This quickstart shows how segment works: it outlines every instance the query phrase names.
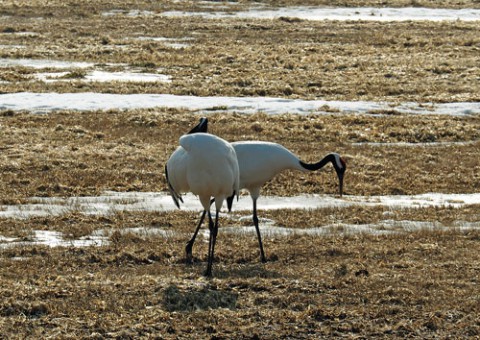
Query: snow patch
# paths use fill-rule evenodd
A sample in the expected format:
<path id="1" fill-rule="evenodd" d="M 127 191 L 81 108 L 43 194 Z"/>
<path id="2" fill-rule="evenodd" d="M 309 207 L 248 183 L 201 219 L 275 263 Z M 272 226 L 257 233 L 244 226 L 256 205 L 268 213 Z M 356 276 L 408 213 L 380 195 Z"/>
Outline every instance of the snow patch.
<path id="1" fill-rule="evenodd" d="M 132 10 L 112 9 L 114 10 L 107 11 L 102 13 L 102 15 L 106 17 L 120 15 L 125 15 L 129 17 L 150 16 L 152 16 L 156 13 L 151 11 L 146 10 L 130 9 Z"/>
<path id="2" fill-rule="evenodd" d="M 364 142 L 352 143 L 353 146 L 368 146 L 384 148 L 387 147 L 415 147 L 413 148 L 420 147 L 449 147 L 460 146 L 473 145 L 479 142 L 477 139 L 472 141 L 452 142 Z"/>
<path id="3" fill-rule="evenodd" d="M 276 226 L 274 222 L 259 225 L 260 230 L 262 237 L 270 237 L 270 238 L 282 236 L 284 237 L 298 235 L 323 236 L 335 234 L 349 235 L 360 234 L 385 235 L 390 234 L 418 232 L 424 230 L 434 231 L 437 230 L 446 230 L 453 229 L 461 231 L 476 230 L 480 229 L 480 222 L 475 222 L 455 221 L 452 226 L 446 226 L 440 223 L 425 221 L 408 221 L 384 220 L 376 223 L 366 224 L 350 224 L 340 223 L 330 224 L 320 227 L 298 228 L 289 228 Z M 247 235 L 256 235 L 255 227 L 253 226 L 231 226 L 221 227 L 220 233 Z M 202 230 L 201 235 L 207 240 L 209 236 L 209 230 Z"/>
<path id="4" fill-rule="evenodd" d="M 46 59 L 34 59 L 22 58 L 18 59 L 6 58 L 0 58 L 0 68 L 15 67 L 24 67 L 37 69 L 52 68 L 58 69 L 77 68 L 83 69 L 92 67 L 96 64 L 87 62 L 80 62 L 66 61 Z"/>
<path id="5" fill-rule="evenodd" d="M 129 72 L 124 71 L 122 72 L 111 72 L 96 70 L 87 73 L 84 77 L 74 78 L 68 78 L 69 72 L 61 72 L 39 73 L 35 74 L 36 79 L 46 82 L 69 81 L 105 82 L 155 82 L 171 82 L 170 76 L 162 74 L 151 73 Z"/>
<path id="6" fill-rule="evenodd" d="M 82 93 L 43 93 L 20 92 L 0 94 L 0 109 L 23 110 L 39 113 L 43 113 L 61 110 L 89 111 L 118 109 L 123 110 L 162 107 L 193 110 L 198 112 L 207 113 L 218 111 L 228 111 L 249 114 L 259 112 L 263 112 L 267 114 L 280 114 L 284 113 L 301 114 L 332 114 L 332 110 L 337 114 L 373 114 L 378 115 L 382 112 L 391 112 L 391 110 L 404 114 L 416 114 L 467 115 L 480 114 L 480 102 L 438 103 L 421 104 L 412 102 L 396 104 L 385 102 L 349 101 L 306 100 L 269 97 L 205 97 L 164 94 L 115 94 L 86 92 Z"/>
<path id="7" fill-rule="evenodd" d="M 365 7 L 352 8 L 318 7 L 300 6 L 298 7 L 287 7 L 275 9 L 269 9 L 255 8 L 245 11 L 234 12 L 230 11 L 226 12 L 197 12 L 175 11 L 168 11 L 161 13 L 162 16 L 175 17 L 187 17 L 196 16 L 208 19 L 238 18 L 243 19 L 277 19 L 282 17 L 295 18 L 306 20 L 329 20 L 348 21 L 352 20 L 373 21 L 454 21 L 458 20 L 463 21 L 476 21 L 480 20 L 480 9 L 446 9 L 414 7 L 392 8 L 387 7 L 383 8 Z"/>
<path id="8" fill-rule="evenodd" d="M 26 239 L 7 238 L 0 236 L 0 249 L 5 249 L 10 247 L 23 246 L 32 246 L 39 245 L 51 247 L 78 247 L 101 246 L 108 245 L 109 241 L 106 237 L 93 235 L 82 237 L 78 239 L 66 240 L 61 232 L 56 231 L 38 230 L 34 230 L 32 236 Z"/>
<path id="9" fill-rule="evenodd" d="M 422 221 L 399 221 L 387 218 L 393 215 L 391 211 L 395 209 L 429 207 L 429 206 L 458 208 L 474 204 L 480 204 L 480 194 L 450 194 L 429 193 L 412 196 L 346 196 L 339 198 L 322 195 L 303 195 L 292 197 L 260 197 L 259 210 L 292 209 L 312 209 L 332 207 L 343 208 L 354 205 L 371 206 L 383 206 L 391 210 L 384 212 L 385 220 L 369 224 L 359 224 L 334 223 L 319 227 L 313 226 L 306 228 L 292 228 L 280 227 L 275 220 L 259 218 L 261 234 L 265 237 L 285 237 L 296 235 L 324 236 L 334 234 L 348 235 L 362 233 L 378 235 L 426 230 L 446 230 L 453 229 L 462 231 L 480 228 L 480 221 L 471 222 L 457 221 L 447 226 L 438 222 Z M 52 216 L 75 212 L 97 215 L 106 215 L 124 211 L 170 211 L 177 210 L 168 193 L 136 192 L 106 192 L 104 196 L 92 197 L 46 198 L 31 198 L 29 204 L 0 206 L 0 218 L 28 218 L 38 216 Z M 120 229 L 100 229 L 87 236 L 76 239 L 66 239 L 61 232 L 54 231 L 34 230 L 32 236 L 25 238 L 17 238 L 0 236 L 0 249 L 16 246 L 44 245 L 51 247 L 73 247 L 104 246 L 110 243 L 109 239 L 115 231 L 123 234 L 132 233 L 143 237 L 158 236 L 167 238 L 175 236 L 177 232 L 173 229 L 155 228 L 149 226 Z M 222 217 L 229 219 L 234 225 L 222 226 L 221 233 L 248 235 L 255 235 L 256 231 L 254 225 L 244 226 L 237 223 L 245 224 L 252 221 L 252 215 L 244 216 L 234 212 L 230 214 L 222 213 Z M 182 209 L 201 212 L 203 208 L 193 194 L 184 195 L 184 202 Z M 252 203 L 248 196 L 243 196 L 234 205 L 234 211 L 251 211 Z M 208 229 L 203 229 L 199 235 L 208 238 Z"/>
<path id="10" fill-rule="evenodd" d="M 139 212 L 168 211 L 177 210 L 168 192 L 107 192 L 101 196 L 58 198 L 33 197 L 29 199 L 29 203 L 18 205 L 0 205 L 0 218 L 28 218 L 36 216 L 52 216 L 65 214 L 71 212 L 77 212 L 94 215 L 108 215 L 116 212 L 129 211 Z M 480 204 L 480 193 L 468 194 L 455 194 L 428 193 L 417 195 L 356 196 L 345 195 L 341 198 L 326 195 L 312 194 L 289 197 L 263 196 L 258 200 L 258 210 L 296 209 L 345 208 L 351 206 L 383 206 L 390 209 L 434 207 L 443 207 L 460 208 L 467 205 Z M 184 204 L 180 205 L 182 210 L 197 211 L 202 211 L 203 209 L 197 197 L 192 194 L 187 194 L 183 196 Z M 250 211 L 252 207 L 252 202 L 249 196 L 241 196 L 238 202 L 234 202 L 233 211 Z"/>
<path id="11" fill-rule="evenodd" d="M 154 37 L 141 36 L 134 39 L 141 41 L 151 41 L 160 42 L 165 46 L 170 47 L 176 49 L 186 48 L 191 46 L 191 44 L 186 42 L 194 39 L 192 38 L 178 38 Z"/>

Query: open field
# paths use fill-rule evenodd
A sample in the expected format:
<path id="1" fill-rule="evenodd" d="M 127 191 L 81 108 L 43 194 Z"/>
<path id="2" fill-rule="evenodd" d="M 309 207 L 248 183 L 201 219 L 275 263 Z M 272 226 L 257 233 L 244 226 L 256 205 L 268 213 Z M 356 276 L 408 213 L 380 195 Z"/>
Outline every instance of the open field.
<path id="1" fill-rule="evenodd" d="M 113 244 L 107 247 L 75 248 L 49 248 L 39 247 L 5 250 L 1 259 L 1 293 L 3 302 L 0 312 L 2 332 L 12 338 L 39 337 L 129 338 L 134 337 L 183 338 L 296 338 L 361 336 L 374 337 L 473 337 L 479 334 L 478 255 L 479 232 L 464 233 L 446 232 L 442 233 L 420 233 L 391 237 L 356 236 L 352 237 L 336 236 L 322 238 L 306 236 L 266 240 L 268 264 L 259 265 L 254 237 L 220 237 L 214 279 L 206 281 L 201 275 L 205 265 L 206 244 L 199 244 L 195 249 L 201 262 L 192 266 L 185 266 L 183 251 L 184 237 L 156 237 L 120 236 L 112 237 Z M 174 225 L 188 233 L 196 215 L 177 213 L 164 215 L 120 216 L 99 219 L 68 215 L 59 220 L 48 220 L 49 227 L 112 224 L 116 228 L 147 223 Z M 46 220 L 32 220 L 27 227 L 43 227 Z M 304 212 L 299 211 L 294 214 L 301 222 Z"/>
<path id="2" fill-rule="evenodd" d="M 194 249 L 194 265 L 184 264 L 184 246 L 197 223 L 198 210 L 108 211 L 109 205 L 135 202 L 121 197 L 104 202 L 108 210 L 85 213 L 76 203 L 64 203 L 69 198 L 103 195 L 107 192 L 167 192 L 163 169 L 180 136 L 208 114 L 210 131 L 228 140 L 263 140 L 279 142 L 310 163 L 335 150 L 347 160 L 344 202 L 376 195 L 476 194 L 480 192 L 480 114 L 427 114 L 432 103 L 480 102 L 479 21 L 402 21 L 398 22 L 356 21 L 312 21 L 286 17 L 270 20 L 163 16 L 163 11 L 239 11 L 260 5 L 256 2 L 130 1 L 3 1 L 0 11 L 0 93 L 43 92 L 162 93 L 205 96 L 268 96 L 284 98 L 421 103 L 427 113 L 405 115 L 395 110 L 344 114 L 326 106 L 323 114 L 243 114 L 218 107 L 212 112 L 162 108 L 97 111 L 60 110 L 43 114 L 7 109 L 0 110 L 0 212 L 30 204 L 33 209 L 44 200 L 59 198 L 69 211 L 22 218 L 21 214 L 0 220 L 0 336 L 10 339 L 37 338 L 281 339 L 342 338 L 463 338 L 480 336 L 480 229 L 480 202 L 449 201 L 450 205 L 336 205 L 314 209 L 262 209 L 262 197 L 258 203 L 268 262 L 261 265 L 249 210 L 235 210 L 232 215 L 222 214 L 213 279 L 203 279 L 208 243 L 201 233 Z M 262 195 L 318 199 L 337 195 L 336 175 L 330 166 L 317 173 L 284 172 L 265 186 Z M 264 8 L 307 5 L 480 8 L 478 0 L 318 1 L 262 1 Z M 52 233 L 64 242 L 57 248 L 48 239 Z M 353 232 L 374 226 L 377 233 Z M 329 232 L 309 234 L 303 231 L 323 229 Z M 38 243 L 40 233 L 48 240 Z M 280 230 L 298 231 L 283 235 Z"/>
<path id="3" fill-rule="evenodd" d="M 263 114 L 246 115 L 214 113 L 210 117 L 210 131 L 228 140 L 269 140 L 281 143 L 307 161 L 317 161 L 330 151 L 336 151 L 345 157 L 349 168 L 346 179 L 346 193 L 351 195 L 414 194 L 429 192 L 462 193 L 478 192 L 480 185 L 480 165 L 478 157 L 480 130 L 480 117 L 476 115 L 469 117 L 408 115 L 362 116 L 350 115 L 279 115 L 271 116 Z M 177 145 L 178 138 L 190 127 L 196 124 L 199 116 L 170 110 L 153 109 L 122 112 L 62 112 L 44 115 L 8 112 L 0 118 L 1 126 L 6 127 L 0 137 L 2 152 L 0 163 L 2 171 L 1 198 L 4 202 L 19 201 L 26 197 L 36 196 L 95 195 L 107 190 L 132 191 L 166 191 L 167 187 L 163 177 L 164 164 Z M 293 176 L 289 173 L 281 174 L 266 187 L 264 193 L 271 195 L 292 195 L 302 193 L 336 193 L 336 182 L 332 167 L 324 171 Z"/>
<path id="4" fill-rule="evenodd" d="M 88 75 L 89 69 L 65 69 L 64 81 L 45 82 L 35 77 L 35 70 L 29 67 L 5 67 L 0 74 L 0 92 L 30 91 L 39 92 L 79 92 L 96 91 L 112 93 L 167 93 L 188 95 L 273 96 L 314 99 L 413 101 L 425 102 L 480 101 L 478 57 L 480 46 L 477 22 L 398 22 L 312 21 L 283 18 L 272 20 L 251 20 L 230 18 L 218 20 L 206 20 L 200 17 L 166 17 L 161 14 L 169 10 L 224 10 L 222 3 L 211 2 L 199 7 L 192 2 L 190 8 L 182 3 L 170 2 L 148 6 L 137 1 L 129 7 L 121 3 L 109 2 L 90 5 L 65 7 L 49 2 L 48 6 L 33 9 L 29 6 L 4 6 L 0 38 L 3 58 L 27 58 L 90 62 L 97 65 L 92 69 L 107 71 L 132 71 L 167 74 L 172 82 L 122 83 L 81 81 Z M 239 2 L 232 7 L 247 8 L 248 3 Z M 128 11 L 111 12 L 123 8 L 135 10 L 130 16 Z M 471 1 L 471 7 L 480 8 L 480 4 Z"/>

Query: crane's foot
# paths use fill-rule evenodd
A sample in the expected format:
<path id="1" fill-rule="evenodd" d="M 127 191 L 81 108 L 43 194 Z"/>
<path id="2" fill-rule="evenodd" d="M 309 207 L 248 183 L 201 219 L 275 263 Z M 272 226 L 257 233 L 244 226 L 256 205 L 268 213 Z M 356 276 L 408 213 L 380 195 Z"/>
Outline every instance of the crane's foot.
<path id="1" fill-rule="evenodd" d="M 187 265 L 192 265 L 194 261 L 193 262 L 193 257 L 192 252 L 193 244 L 189 242 L 187 242 L 187 244 L 185 248 L 186 254 L 186 260 L 185 260 Z"/>
<path id="2" fill-rule="evenodd" d="M 264 254 L 263 249 L 261 249 L 260 256 L 260 257 L 262 263 L 266 263 L 267 261 L 266 257 L 265 256 L 265 252 Z"/>
<path id="3" fill-rule="evenodd" d="M 212 276 L 212 268 L 210 267 L 208 267 L 204 273 L 203 275 L 207 278 L 211 278 Z"/>

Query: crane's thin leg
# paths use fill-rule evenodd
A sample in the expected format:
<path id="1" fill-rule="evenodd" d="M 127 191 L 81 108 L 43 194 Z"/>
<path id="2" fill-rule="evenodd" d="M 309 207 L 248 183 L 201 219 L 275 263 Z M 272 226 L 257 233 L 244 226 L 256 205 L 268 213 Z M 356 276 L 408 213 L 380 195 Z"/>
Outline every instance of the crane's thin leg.
<path id="1" fill-rule="evenodd" d="M 257 210 L 257 206 L 256 202 L 257 200 L 255 197 L 253 200 L 253 221 L 256 229 L 259 245 L 260 250 L 260 254 L 261 262 L 265 263 L 266 262 L 266 258 L 264 252 L 263 245 L 262 241 L 259 227 L 258 223 Z"/>
<path id="2" fill-rule="evenodd" d="M 192 237 L 187 243 L 185 248 L 186 254 L 186 263 L 188 264 L 192 264 L 193 262 L 193 257 L 192 252 L 194 243 L 197 235 L 205 218 L 206 210 L 204 210 L 201 216 L 200 220 Z M 211 198 L 210 205 L 216 200 L 212 199 Z M 208 211 L 210 220 L 211 219 L 210 210 L 209 213 Z"/>
<path id="3" fill-rule="evenodd" d="M 204 210 L 201 216 L 198 224 L 194 233 L 192 237 L 187 243 L 185 248 L 186 254 L 186 263 L 188 264 L 192 264 L 193 262 L 193 258 L 192 251 L 194 242 L 204 220 L 205 216 L 207 212 L 208 211 Z"/>
<path id="4" fill-rule="evenodd" d="M 219 213 L 220 212 L 216 211 L 215 221 L 214 225 L 212 220 L 210 215 L 209 214 L 210 220 L 210 234 L 209 251 L 207 269 L 205 273 L 205 276 L 210 277 L 212 276 L 212 269 L 214 257 L 214 252 L 217 234 L 218 234 L 218 217 Z"/>

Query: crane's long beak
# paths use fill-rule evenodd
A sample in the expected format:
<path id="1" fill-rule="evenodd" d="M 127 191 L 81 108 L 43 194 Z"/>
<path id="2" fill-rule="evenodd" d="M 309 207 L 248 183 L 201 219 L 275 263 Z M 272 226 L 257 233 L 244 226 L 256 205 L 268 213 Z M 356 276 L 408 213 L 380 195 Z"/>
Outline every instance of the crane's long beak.
<path id="1" fill-rule="evenodd" d="M 341 198 L 343 194 L 343 186 L 344 172 L 340 172 L 336 175 L 338 175 L 339 183 L 339 194 Z"/>

